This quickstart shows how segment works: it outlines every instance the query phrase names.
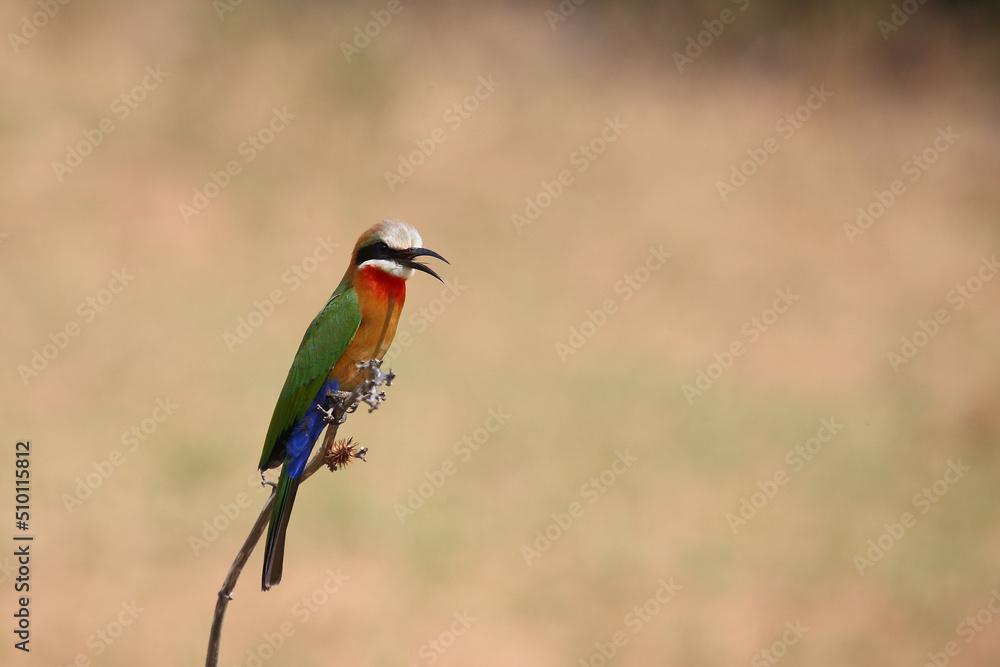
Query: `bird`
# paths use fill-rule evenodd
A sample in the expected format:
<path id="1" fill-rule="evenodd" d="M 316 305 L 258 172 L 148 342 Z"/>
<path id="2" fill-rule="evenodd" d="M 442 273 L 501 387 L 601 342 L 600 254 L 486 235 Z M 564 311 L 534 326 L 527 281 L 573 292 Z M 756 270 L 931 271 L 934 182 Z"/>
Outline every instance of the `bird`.
<path id="1" fill-rule="evenodd" d="M 450 263 L 439 254 L 422 246 L 421 236 L 411 224 L 397 220 L 383 220 L 362 233 L 353 250 L 348 268 L 332 295 L 307 328 L 294 358 L 271 417 L 258 467 L 262 476 L 266 470 L 282 466 L 276 489 L 266 537 L 261 590 L 266 591 L 281 581 L 286 534 L 290 515 L 304 468 L 315 443 L 326 424 L 324 414 L 328 396 L 335 391 L 352 392 L 364 379 L 356 364 L 373 359 L 381 360 L 392 343 L 405 299 L 405 281 L 417 271 L 429 274 L 443 283 L 443 279 L 431 268 L 416 259 L 422 257 L 432 257 Z"/>

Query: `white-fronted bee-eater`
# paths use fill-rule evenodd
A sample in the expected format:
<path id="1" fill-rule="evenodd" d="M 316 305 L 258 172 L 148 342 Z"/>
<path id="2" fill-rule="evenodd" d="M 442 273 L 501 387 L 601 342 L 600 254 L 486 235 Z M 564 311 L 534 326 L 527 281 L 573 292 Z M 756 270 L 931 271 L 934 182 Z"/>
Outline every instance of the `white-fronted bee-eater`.
<path id="1" fill-rule="evenodd" d="M 385 220 L 363 233 L 355 246 L 347 271 L 330 298 L 308 327 L 297 351 L 273 412 L 259 464 L 261 472 L 282 465 L 265 543 L 262 589 L 267 590 L 281 581 L 287 526 L 299 483 L 309 456 L 326 423 L 320 410 L 330 392 L 352 392 L 363 379 L 356 364 L 373 359 L 382 359 L 393 340 L 405 296 L 405 282 L 416 269 L 442 280 L 432 269 L 416 260 L 425 256 L 446 260 L 436 252 L 423 248 L 421 237 L 414 227 L 401 221 Z"/>

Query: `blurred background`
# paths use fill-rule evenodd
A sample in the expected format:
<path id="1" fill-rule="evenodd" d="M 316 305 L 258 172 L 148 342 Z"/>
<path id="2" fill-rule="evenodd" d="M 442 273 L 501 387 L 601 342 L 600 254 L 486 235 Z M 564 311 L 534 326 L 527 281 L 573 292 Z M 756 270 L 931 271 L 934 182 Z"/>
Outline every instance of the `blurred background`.
<path id="1" fill-rule="evenodd" d="M 270 414 L 303 331 L 340 279 L 357 236 L 381 218 L 405 219 L 448 260 L 446 285 L 415 275 L 389 364 L 399 375 L 380 411 L 354 414 L 340 431 L 369 447 L 368 462 L 312 478 L 298 494 L 282 584 L 259 592 L 260 554 L 251 559 L 228 610 L 220 665 L 361 665 L 995 665 L 1000 655 L 1000 511 L 997 506 L 1000 370 L 997 262 L 1000 158 L 998 10 L 993 2 L 801 3 L 718 0 L 670 7 L 660 3 L 247 2 L 18 2 L 4 4 L 0 115 L 0 277 L 3 299 L 2 382 L 4 553 L 13 554 L 13 443 L 31 439 L 31 654 L 13 649 L 15 558 L 0 557 L 5 665 L 202 665 L 216 592 L 265 498 L 255 471 Z"/>

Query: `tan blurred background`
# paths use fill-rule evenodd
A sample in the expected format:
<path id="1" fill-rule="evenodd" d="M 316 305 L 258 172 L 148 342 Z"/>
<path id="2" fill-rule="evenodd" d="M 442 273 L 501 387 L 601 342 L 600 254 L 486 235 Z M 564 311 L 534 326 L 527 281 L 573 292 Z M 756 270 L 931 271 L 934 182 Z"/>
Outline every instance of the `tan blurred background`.
<path id="1" fill-rule="evenodd" d="M 997 504 L 1000 368 L 997 270 L 1000 152 L 995 4 L 704 2 L 671 9 L 655 3 L 277 3 L 219 2 L 7 3 L 1 11 L 0 275 L 3 298 L 3 554 L 13 552 L 13 448 L 17 438 L 32 440 L 31 654 L 13 649 L 13 556 L 2 557 L 3 665 L 201 665 L 216 593 L 264 498 L 254 472 L 271 410 L 303 330 L 340 279 L 356 236 L 382 217 L 406 219 L 447 259 L 449 287 L 416 275 L 390 364 L 399 375 L 382 410 L 352 416 L 342 431 L 370 448 L 368 463 L 311 479 L 298 496 L 281 586 L 259 592 L 260 555 L 254 554 L 229 608 L 220 665 L 924 665 L 996 665 L 1000 653 L 1000 514 Z"/>

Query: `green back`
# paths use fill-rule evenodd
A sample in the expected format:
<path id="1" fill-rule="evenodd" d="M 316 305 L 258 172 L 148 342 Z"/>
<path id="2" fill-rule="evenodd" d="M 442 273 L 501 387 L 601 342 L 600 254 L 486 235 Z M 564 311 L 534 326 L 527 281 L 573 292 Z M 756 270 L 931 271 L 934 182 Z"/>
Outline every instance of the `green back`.
<path id="1" fill-rule="evenodd" d="M 361 316 L 356 294 L 346 275 L 324 307 L 307 328 L 294 359 L 274 410 L 265 440 L 259 467 L 264 469 L 280 462 L 284 456 L 283 447 L 275 448 L 287 431 L 304 415 L 332 369 L 353 338 L 360 324 Z"/>

